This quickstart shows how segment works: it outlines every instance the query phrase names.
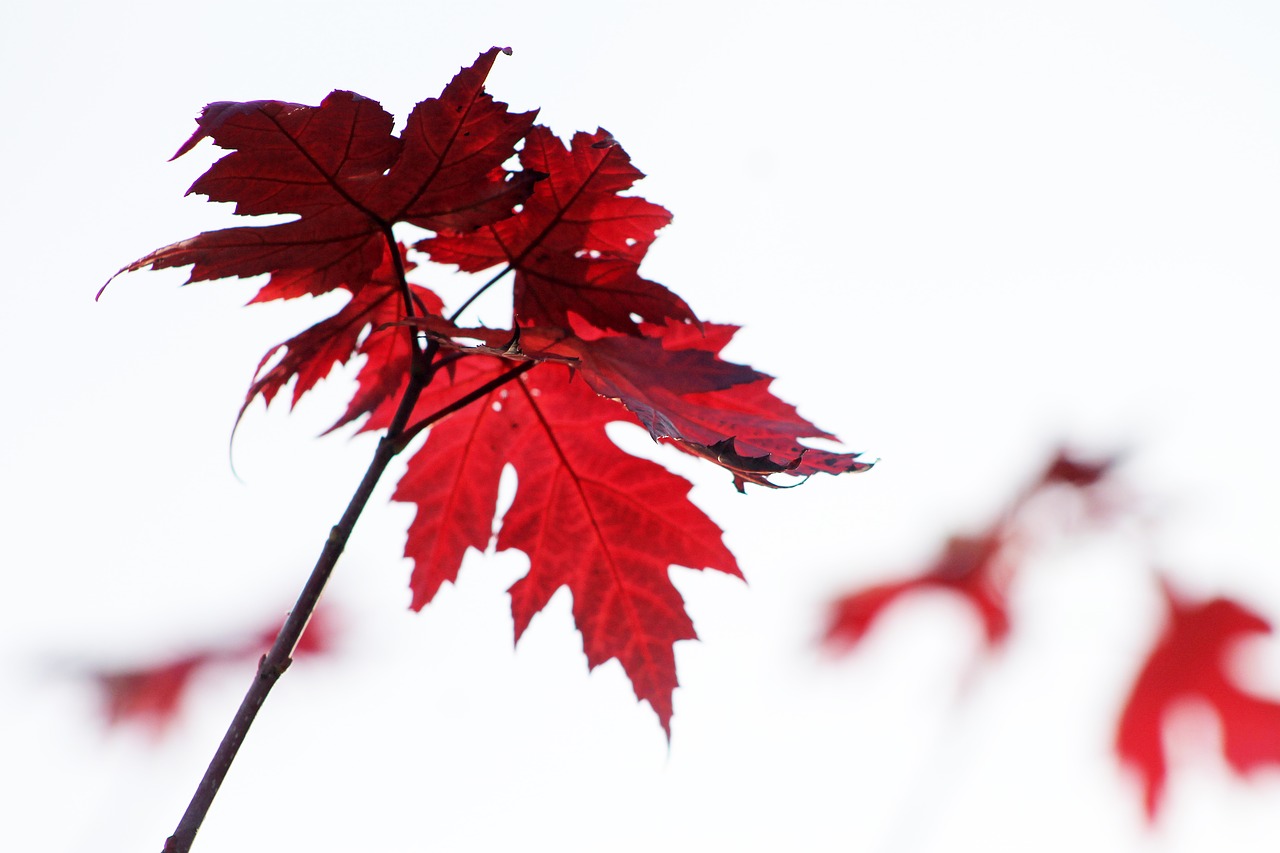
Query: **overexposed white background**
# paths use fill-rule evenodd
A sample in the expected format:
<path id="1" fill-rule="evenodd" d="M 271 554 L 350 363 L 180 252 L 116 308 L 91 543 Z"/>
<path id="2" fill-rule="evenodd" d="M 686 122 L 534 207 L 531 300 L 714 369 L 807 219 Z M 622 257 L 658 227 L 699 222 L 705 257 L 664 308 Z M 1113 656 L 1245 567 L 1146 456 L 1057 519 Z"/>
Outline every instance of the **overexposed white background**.
<path id="1" fill-rule="evenodd" d="M 241 308 L 257 284 L 232 280 L 179 288 L 184 271 L 130 274 L 92 301 L 112 271 L 161 244 L 234 223 L 229 208 L 181 196 L 216 154 L 210 145 L 167 164 L 207 101 L 277 99 L 316 104 L 334 87 L 360 91 L 402 118 L 489 45 L 505 45 L 488 90 L 564 135 L 606 126 L 648 175 L 637 191 L 675 212 L 643 267 L 710 320 L 745 324 L 729 355 L 780 377 L 774 389 L 811 419 L 883 462 L 869 474 L 738 496 L 723 472 L 663 448 L 643 449 L 695 481 L 694 499 L 721 525 L 749 580 L 673 570 L 703 641 L 682 644 L 671 746 L 614 663 L 589 676 L 562 592 L 513 651 L 506 589 L 525 569 L 520 555 L 469 555 L 460 580 L 419 615 L 407 612 L 409 565 L 399 557 L 411 507 L 388 504 L 388 479 L 363 518 L 330 589 L 346 626 L 337 655 L 292 669 L 273 693 L 199 836 L 196 850 L 615 851 L 1269 850 L 1280 830 L 1280 775 L 1239 782 L 1208 749 L 1180 753 L 1161 824 L 1145 829 L 1136 785 L 1109 754 L 1113 719 L 1160 619 L 1153 559 L 1193 594 L 1229 593 L 1280 619 L 1280 421 L 1275 402 L 1280 265 L 1280 10 L 1243 0 L 1152 2 L 543 3 L 333 2 L 110 3 L 13 0 L 0 13 L 4 399 L 0 466 L 4 591 L 0 598 L 0 848 L 59 852 L 157 850 L 178 819 L 251 674 L 229 666 L 200 681 L 186 712 L 163 740 L 104 728 L 79 666 L 132 666 L 277 619 L 288 607 L 374 449 L 372 437 L 313 438 L 339 414 L 350 372 L 335 375 L 294 414 L 254 406 L 241 426 L 231 474 L 226 439 L 260 353 L 335 309 L 337 300 Z M 977 627 L 953 602 L 929 598 L 896 608 L 854 657 L 832 661 L 815 650 L 828 599 L 849 587 L 913 569 L 949 531 L 981 525 L 1064 438 L 1089 451 L 1129 450 L 1124 474 L 1163 508 L 1147 545 L 1101 536 L 1042 560 L 1017 590 L 1010 649 L 975 675 Z M 1280 694 L 1280 640 L 1254 654 L 1254 688 Z M 473 287 L 441 270 L 416 277 L 456 305 Z M 480 319 L 505 323 L 495 302 Z"/>

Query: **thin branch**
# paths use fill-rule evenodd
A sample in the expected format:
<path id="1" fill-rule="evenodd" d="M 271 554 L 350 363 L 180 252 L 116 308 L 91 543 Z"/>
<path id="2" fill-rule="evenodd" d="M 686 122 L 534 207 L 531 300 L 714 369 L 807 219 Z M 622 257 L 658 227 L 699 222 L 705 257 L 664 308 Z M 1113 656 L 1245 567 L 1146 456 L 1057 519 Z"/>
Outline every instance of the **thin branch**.
<path id="1" fill-rule="evenodd" d="M 391 461 L 404 446 L 400 439 L 421 393 L 431 381 L 438 365 L 434 360 L 439 351 L 439 342 L 431 341 L 421 349 L 412 330 L 406 330 L 413 342 L 414 351 L 408 384 L 386 433 L 381 439 L 371 462 L 340 520 L 331 530 L 310 576 L 269 651 L 261 659 L 253 680 L 174 833 L 166 841 L 162 853 L 187 853 L 256 716 L 274 685 L 292 662 L 291 656 L 310 620 L 325 586 L 379 480 Z M 396 246 L 388 232 L 388 239 L 397 262 L 396 267 L 404 294 L 410 293 Z"/>
<path id="2" fill-rule="evenodd" d="M 419 398 L 440 368 L 460 356 L 454 353 L 437 360 L 440 350 L 440 341 L 428 340 L 424 346 L 412 328 L 406 328 L 413 348 L 409 380 L 391 422 L 378 445 L 373 458 L 339 522 L 332 527 L 317 562 L 270 650 L 262 657 L 253 680 L 174 833 L 166 841 L 162 853 L 188 853 L 203 822 L 251 726 L 272 688 L 292 662 L 292 655 L 313 614 L 322 593 L 368 501 L 389 464 L 420 432 L 533 368 L 538 362 L 528 360 L 412 425 L 407 426 Z M 407 317 L 415 317 L 415 308 L 423 310 L 409 286 L 399 248 L 389 226 L 383 230 L 393 261 Z M 480 287 L 453 315 L 451 321 L 510 270 L 509 266 Z"/>

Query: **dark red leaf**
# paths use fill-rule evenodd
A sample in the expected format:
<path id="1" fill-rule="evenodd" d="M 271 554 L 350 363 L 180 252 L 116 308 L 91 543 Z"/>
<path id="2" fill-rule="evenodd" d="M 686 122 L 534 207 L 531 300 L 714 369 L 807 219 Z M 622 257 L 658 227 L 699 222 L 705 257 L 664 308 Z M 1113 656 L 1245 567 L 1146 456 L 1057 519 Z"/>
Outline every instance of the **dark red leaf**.
<path id="1" fill-rule="evenodd" d="M 665 418 L 646 424 L 652 434 L 674 439 L 677 447 L 701 456 L 728 438 L 732 439 L 736 457 L 771 462 L 794 474 L 804 476 L 820 473 L 836 474 L 869 470 L 874 463 L 861 460 L 861 453 L 836 452 L 808 447 L 798 440 L 805 437 L 835 440 L 835 436 L 801 417 L 793 406 L 774 396 L 769 389 L 774 378 L 758 373 L 759 379 L 717 390 L 700 391 L 681 395 L 680 404 L 665 412 Z M 664 346 L 674 349 L 691 347 L 719 353 L 737 331 L 738 326 L 710 326 L 704 336 L 694 328 L 669 326 L 664 338 Z M 740 491 L 742 483 L 735 478 Z"/>
<path id="2" fill-rule="evenodd" d="M 700 326 L 670 324 L 664 327 L 645 326 L 649 338 L 604 337 L 581 345 L 583 377 L 601 394 L 619 399 L 638 416 L 653 437 L 671 439 L 678 448 L 716 462 L 734 472 L 736 485 L 741 492 L 744 480 L 770 485 L 762 475 L 783 471 L 801 475 L 863 471 L 873 467 L 856 453 L 840 453 L 807 447 L 798 440 L 802 437 L 836 438 L 799 416 L 795 408 L 774 396 L 768 389 L 774 379 L 750 368 L 720 360 L 718 355 L 739 327 L 707 324 Z M 683 376 L 669 388 L 663 378 L 677 370 Z"/>
<path id="3" fill-rule="evenodd" d="M 282 292 L 320 294 L 343 286 L 356 291 L 379 267 L 391 224 L 404 221 L 427 229 L 470 229 L 501 219 L 529 195 L 536 174 L 508 175 L 502 166 L 532 124 L 534 113 L 513 114 L 483 91 L 484 81 L 499 50 L 494 47 L 453 79 L 440 98 L 423 101 L 414 110 L 401 137 L 391 135 L 393 118 L 374 101 L 350 92 L 334 91 L 318 108 L 277 101 L 210 104 L 201 115 L 198 129 L 174 156 L 181 156 L 206 137 L 232 152 L 215 163 L 189 190 L 217 201 L 234 201 L 238 215 L 295 214 L 298 220 L 274 225 L 232 228 L 210 232 L 158 249 L 120 271 L 193 265 L 188 282 L 268 273 L 280 276 Z"/>
<path id="4" fill-rule="evenodd" d="M 518 215 L 469 233 L 448 229 L 415 245 L 437 262 L 453 264 L 470 273 L 505 264 L 515 270 L 514 312 L 517 325 L 570 328 L 570 312 L 599 328 L 637 334 L 636 315 L 651 322 L 695 320 L 687 304 L 663 286 L 640 277 L 638 267 L 657 231 L 671 221 L 668 211 L 641 198 L 617 195 L 643 176 L 607 132 L 577 133 L 568 149 L 546 128 L 538 125 L 529 132 L 519 158 L 525 169 L 549 176 L 538 183 Z"/>
<path id="5" fill-rule="evenodd" d="M 1230 766 L 1241 775 L 1266 765 L 1280 765 L 1280 701 L 1257 696 L 1240 688 L 1230 675 L 1229 656 L 1239 642 L 1253 635 L 1270 633 L 1271 625 L 1260 616 L 1236 602 L 1222 597 L 1205 602 L 1193 603 L 1179 598 L 1166 584 L 1165 589 L 1169 619 L 1141 671 L 1120 716 L 1114 749 L 1122 762 L 1134 768 L 1141 776 L 1147 818 L 1155 820 L 1161 801 L 1168 772 L 1162 733 L 1168 710 L 1185 700 L 1197 700 L 1209 706 L 1218 716 L 1221 726 L 1223 751 Z"/>
<path id="6" fill-rule="evenodd" d="M 722 360 L 718 354 L 737 331 L 737 326 L 709 324 L 641 325 L 638 335 L 606 334 L 574 322 L 572 332 L 545 328 L 520 329 L 518 333 L 487 329 L 460 329 L 438 318 L 426 317 L 412 322 L 453 348 L 570 364 L 597 393 L 624 403 L 656 439 L 670 439 L 679 449 L 710 460 L 731 471 L 740 492 L 746 480 L 774 488 L 767 475 L 784 472 L 805 476 L 820 472 L 835 474 L 868 470 L 874 463 L 860 461 L 860 454 L 820 450 L 800 444 L 799 437 L 835 438 L 798 415 L 795 408 L 773 396 L 767 389 L 774 379 L 749 367 Z"/>

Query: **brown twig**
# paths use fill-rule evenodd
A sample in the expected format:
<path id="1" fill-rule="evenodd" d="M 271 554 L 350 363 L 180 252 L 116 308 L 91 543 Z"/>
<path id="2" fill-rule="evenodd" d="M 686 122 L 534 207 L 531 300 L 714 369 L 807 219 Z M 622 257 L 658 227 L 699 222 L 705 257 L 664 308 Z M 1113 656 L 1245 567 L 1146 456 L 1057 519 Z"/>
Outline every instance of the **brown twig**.
<path id="1" fill-rule="evenodd" d="M 187 853 L 256 716 L 274 685 L 292 662 L 292 654 L 309 622 L 327 582 L 380 478 L 391 461 L 406 445 L 400 441 L 421 393 L 430 383 L 438 366 L 435 358 L 439 350 L 439 343 L 433 340 L 422 347 L 410 329 L 413 351 L 409 380 L 390 425 L 381 439 L 371 462 L 340 520 L 331 530 L 320 555 L 305 585 L 269 651 L 261 658 L 254 678 L 175 831 L 165 842 L 163 853 Z M 409 293 L 402 264 L 396 264 L 403 293 Z M 391 251 L 398 256 L 398 247 L 388 233 Z M 406 302 L 407 310 L 412 312 L 412 303 Z"/>

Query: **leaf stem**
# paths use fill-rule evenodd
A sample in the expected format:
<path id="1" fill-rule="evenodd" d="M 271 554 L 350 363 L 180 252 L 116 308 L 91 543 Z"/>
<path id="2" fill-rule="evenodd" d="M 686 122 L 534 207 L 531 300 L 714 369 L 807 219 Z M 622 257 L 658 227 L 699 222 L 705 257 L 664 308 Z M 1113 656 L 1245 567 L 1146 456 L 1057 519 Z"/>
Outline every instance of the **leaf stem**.
<path id="1" fill-rule="evenodd" d="M 416 299 L 408 282 L 403 258 L 401 254 L 399 244 L 389 224 L 383 224 L 382 233 L 392 259 L 404 304 L 406 318 L 411 318 L 415 316 L 415 304 L 422 307 Z M 420 354 L 422 350 L 415 336 L 410 336 L 415 354 Z"/>
<path id="2" fill-rule="evenodd" d="M 405 428 L 396 441 L 396 452 L 400 452 L 420 433 L 449 415 L 463 408 L 532 369 L 539 362 L 533 361 L 526 361 L 475 389 L 462 397 L 420 420 L 411 426 Z"/>
<path id="3" fill-rule="evenodd" d="M 495 284 L 508 273 L 512 271 L 514 267 L 509 265 L 492 277 L 482 285 L 456 310 L 448 317 L 448 322 L 455 323 L 462 313 L 477 299 L 488 289 Z"/>

